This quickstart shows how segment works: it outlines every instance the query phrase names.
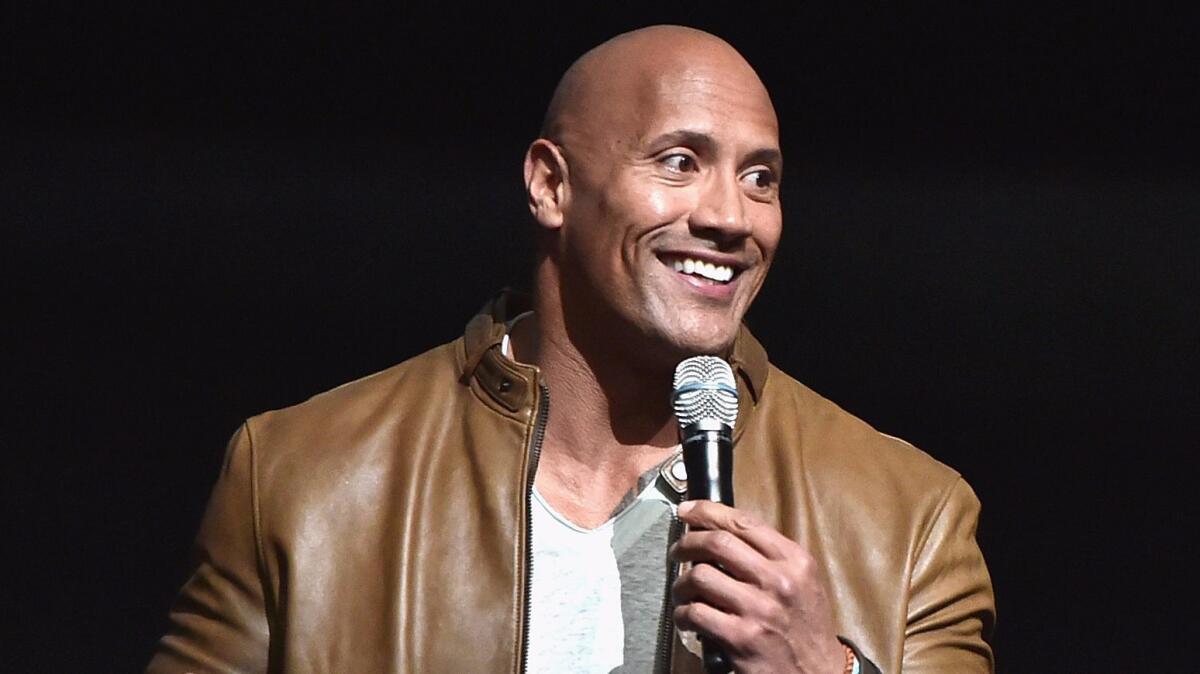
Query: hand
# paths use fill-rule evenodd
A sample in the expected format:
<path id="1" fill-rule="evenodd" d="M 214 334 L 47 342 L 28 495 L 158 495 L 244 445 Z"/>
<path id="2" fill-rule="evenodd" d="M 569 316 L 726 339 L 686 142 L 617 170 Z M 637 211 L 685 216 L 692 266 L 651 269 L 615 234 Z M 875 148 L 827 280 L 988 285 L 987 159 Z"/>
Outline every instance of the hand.
<path id="1" fill-rule="evenodd" d="M 680 575 L 673 588 L 675 603 L 674 620 L 678 628 L 696 631 L 710 637 L 724 647 L 738 672 L 801 672 L 809 674 L 841 674 L 845 661 L 845 650 L 837 639 L 828 592 L 820 579 L 815 560 L 801 546 L 744 511 L 710 501 L 687 501 L 680 505 L 679 517 L 690 529 L 673 546 L 670 555 L 676 561 L 694 563 L 688 571 Z"/>

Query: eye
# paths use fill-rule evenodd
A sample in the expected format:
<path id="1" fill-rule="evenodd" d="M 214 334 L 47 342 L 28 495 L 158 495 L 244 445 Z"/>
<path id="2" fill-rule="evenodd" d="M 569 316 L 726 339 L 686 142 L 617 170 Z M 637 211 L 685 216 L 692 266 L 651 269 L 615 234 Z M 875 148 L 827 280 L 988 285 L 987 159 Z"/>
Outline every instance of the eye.
<path id="1" fill-rule="evenodd" d="M 747 183 L 749 187 L 756 191 L 763 192 L 772 190 L 778 185 L 778 179 L 776 175 L 772 170 L 763 168 L 751 171 L 743 175 L 743 181 Z"/>
<path id="2" fill-rule="evenodd" d="M 670 171 L 678 173 L 686 173 L 695 171 L 697 167 L 695 158 L 688 154 L 680 153 L 673 153 L 663 157 L 658 161 Z"/>

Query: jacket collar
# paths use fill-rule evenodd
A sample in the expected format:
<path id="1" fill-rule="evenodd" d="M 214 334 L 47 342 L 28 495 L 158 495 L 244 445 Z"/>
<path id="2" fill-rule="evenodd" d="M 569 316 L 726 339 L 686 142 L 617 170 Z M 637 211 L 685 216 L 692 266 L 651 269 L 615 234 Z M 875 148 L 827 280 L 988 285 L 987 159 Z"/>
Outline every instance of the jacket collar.
<path id="1" fill-rule="evenodd" d="M 500 346 L 506 331 L 506 322 L 532 308 L 532 302 L 528 296 L 505 288 L 488 301 L 466 326 L 463 342 L 464 351 L 462 363 L 461 380 L 466 384 L 473 376 L 487 392 L 501 405 L 513 412 L 531 404 L 536 394 L 537 368 L 516 363 L 501 354 Z M 740 328 L 728 361 L 738 376 L 741 386 L 749 396 L 741 396 L 739 419 L 747 419 L 746 412 L 758 403 L 767 383 L 769 364 L 765 349 L 743 324 Z"/>

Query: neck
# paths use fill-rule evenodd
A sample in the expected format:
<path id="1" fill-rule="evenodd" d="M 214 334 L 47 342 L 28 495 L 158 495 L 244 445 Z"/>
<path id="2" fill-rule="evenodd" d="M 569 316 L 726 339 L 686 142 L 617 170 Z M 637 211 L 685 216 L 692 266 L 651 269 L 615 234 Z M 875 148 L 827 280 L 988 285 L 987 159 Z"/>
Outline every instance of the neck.
<path id="1" fill-rule="evenodd" d="M 601 324 L 585 325 L 564 316 L 559 295 L 542 290 L 547 284 L 534 293 L 534 316 L 516 324 L 512 336 L 513 355 L 521 361 L 537 365 L 552 400 L 536 480 L 539 491 L 562 514 L 583 527 L 593 527 L 607 520 L 641 475 L 666 459 L 678 442 L 678 430 L 669 402 L 673 365 L 650 367 L 630 356 L 629 350 L 621 348 L 632 341 L 614 333 L 613 327 Z"/>
<path id="2" fill-rule="evenodd" d="M 656 377 L 631 367 L 614 354 L 594 353 L 579 348 L 556 324 L 553 312 L 540 311 L 535 301 L 534 317 L 517 324 L 511 339 L 516 359 L 537 364 L 552 400 L 535 481 L 542 496 L 563 516 L 588 529 L 606 522 L 637 485 L 638 478 L 670 456 L 679 434 L 668 400 L 671 382 L 669 371 Z"/>
<path id="3" fill-rule="evenodd" d="M 578 335 L 579 329 L 567 330 L 558 313 L 539 299 L 535 300 L 535 315 L 517 324 L 511 339 L 517 359 L 537 365 L 552 396 L 554 409 L 546 433 L 594 456 L 599 448 L 615 451 L 648 447 L 671 448 L 678 442 L 676 425 L 669 403 L 671 367 L 647 368 L 632 360 L 618 348 L 623 340 L 613 338 L 612 332 L 596 327 L 584 330 L 588 336 Z"/>

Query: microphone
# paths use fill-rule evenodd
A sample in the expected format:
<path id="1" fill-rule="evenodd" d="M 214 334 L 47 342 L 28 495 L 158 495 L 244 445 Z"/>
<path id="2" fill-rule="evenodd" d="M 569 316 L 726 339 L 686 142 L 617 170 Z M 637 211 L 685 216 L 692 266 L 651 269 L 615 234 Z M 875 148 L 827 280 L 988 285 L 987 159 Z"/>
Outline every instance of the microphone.
<path id="1" fill-rule="evenodd" d="M 695 356 L 681 361 L 675 370 L 672 398 L 673 409 L 680 428 L 680 436 L 687 479 L 689 500 L 707 500 L 734 506 L 732 478 L 733 445 L 732 434 L 738 411 L 738 393 L 731 366 L 721 358 L 710 356 Z M 732 664 L 727 654 L 705 637 L 701 637 L 704 668 L 710 674 L 722 674 L 732 671 Z"/>

